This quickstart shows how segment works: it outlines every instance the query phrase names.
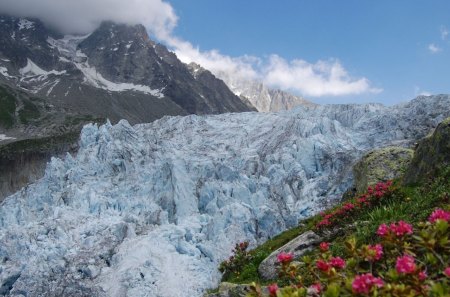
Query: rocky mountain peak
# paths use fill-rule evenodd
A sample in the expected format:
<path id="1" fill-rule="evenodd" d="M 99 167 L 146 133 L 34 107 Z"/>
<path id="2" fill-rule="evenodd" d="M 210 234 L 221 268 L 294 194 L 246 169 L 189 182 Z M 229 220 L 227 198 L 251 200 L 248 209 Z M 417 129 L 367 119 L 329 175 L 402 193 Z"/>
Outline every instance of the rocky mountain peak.
<path id="1" fill-rule="evenodd" d="M 106 117 L 115 122 L 121 119 L 128 119 L 131 123 L 148 122 L 166 115 L 202 114 L 247 111 L 252 110 L 229 90 L 227 86 L 212 75 L 207 83 L 192 76 L 186 64 L 182 63 L 175 54 L 169 51 L 166 47 L 151 40 L 144 26 L 104 22 L 91 34 L 84 36 L 63 36 L 49 29 L 39 20 L 2 16 L 0 20 L 0 85 L 6 85 L 29 93 L 63 109 L 69 109 L 95 116 Z"/>

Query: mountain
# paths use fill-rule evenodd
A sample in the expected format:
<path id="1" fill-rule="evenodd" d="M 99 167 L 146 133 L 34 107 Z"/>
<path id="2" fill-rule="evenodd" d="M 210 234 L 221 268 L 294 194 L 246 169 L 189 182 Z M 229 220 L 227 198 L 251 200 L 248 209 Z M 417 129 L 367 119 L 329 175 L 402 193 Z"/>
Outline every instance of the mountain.
<path id="1" fill-rule="evenodd" d="M 237 95 L 248 100 L 259 112 L 276 112 L 284 110 L 289 110 L 297 106 L 311 106 L 315 104 L 301 97 L 293 95 L 287 92 L 276 89 L 268 88 L 265 84 L 255 80 L 244 79 L 225 72 L 217 72 L 216 75 L 225 82 L 232 91 Z"/>
<path id="2" fill-rule="evenodd" d="M 130 26 L 105 22 L 91 34 L 84 36 L 65 36 L 47 28 L 40 20 L 0 16 L 0 199 L 42 176 L 45 164 L 52 156 L 64 154 L 67 148 L 76 149 L 76 135 L 84 124 L 91 122 L 104 123 L 108 117 L 114 124 L 123 118 L 133 124 L 153 121 L 167 115 L 210 114 L 256 110 L 233 94 L 223 82 L 206 70 L 198 77 L 192 75 L 187 65 L 179 61 L 175 54 L 150 39 L 144 27 L 140 25 Z M 4 144 L 21 141 L 5 148 Z M 40 138 L 39 143 L 27 140 Z"/>
<path id="3" fill-rule="evenodd" d="M 165 115 L 208 114 L 247 111 L 251 110 L 219 80 L 211 75 L 209 81 L 213 86 L 195 78 L 189 71 L 187 66 L 178 60 L 176 56 L 165 47 L 150 40 L 144 27 L 140 25 L 130 26 L 105 22 L 96 30 L 88 36 L 63 36 L 48 29 L 38 20 L 34 20 L 2 16 L 0 20 L 0 81 L 5 85 L 23 90 L 36 97 L 42 98 L 52 105 L 99 117 L 107 117 L 116 122 L 121 119 L 126 119 L 132 123 L 149 122 Z"/>
<path id="4" fill-rule="evenodd" d="M 278 113 L 235 113 L 218 115 L 165 117 L 148 124 L 130 125 L 124 120 L 114 125 L 88 125 L 83 128 L 77 154 L 52 159 L 43 178 L 4 200 L 0 207 L 0 287 L 3 295 L 14 296 L 202 296 L 204 289 L 216 286 L 220 279 L 217 264 L 227 257 L 236 242 L 247 240 L 254 246 L 290 227 L 297 225 L 299 219 L 313 215 L 335 200 L 352 184 L 352 164 L 371 149 L 392 145 L 408 147 L 426 135 L 450 114 L 450 95 L 427 96 L 422 96 L 404 104 L 388 107 L 379 104 L 304 106 Z"/>

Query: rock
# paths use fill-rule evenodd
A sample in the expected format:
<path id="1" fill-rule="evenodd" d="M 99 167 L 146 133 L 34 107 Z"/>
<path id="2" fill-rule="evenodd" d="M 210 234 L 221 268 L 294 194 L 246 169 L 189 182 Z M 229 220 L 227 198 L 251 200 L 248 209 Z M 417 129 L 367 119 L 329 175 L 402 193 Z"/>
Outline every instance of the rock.
<path id="1" fill-rule="evenodd" d="M 250 285 L 246 284 L 235 284 L 227 282 L 223 282 L 219 284 L 218 292 L 205 294 L 204 297 L 246 297 L 250 289 Z"/>
<path id="2" fill-rule="evenodd" d="M 273 279 L 277 277 L 277 268 L 276 270 L 277 255 L 282 252 L 289 253 L 293 253 L 295 258 L 302 256 L 306 252 L 312 250 L 320 241 L 320 237 L 312 231 L 307 231 L 289 242 L 280 248 L 271 253 L 267 258 L 262 261 L 258 269 L 258 271 L 262 279 L 267 280 Z"/>
<path id="3" fill-rule="evenodd" d="M 362 158 L 354 165 L 353 170 L 355 180 L 354 185 L 357 193 L 362 193 L 366 191 L 367 187 L 376 183 L 393 179 L 402 175 L 405 171 L 411 161 L 414 151 L 406 148 L 391 146 L 393 147 L 387 147 L 371 151 Z"/>
<path id="4" fill-rule="evenodd" d="M 414 184 L 424 179 L 428 176 L 437 172 L 450 164 L 450 118 L 448 118 L 440 123 L 431 135 L 419 141 L 413 158 L 404 176 L 403 182 L 406 184 Z"/>

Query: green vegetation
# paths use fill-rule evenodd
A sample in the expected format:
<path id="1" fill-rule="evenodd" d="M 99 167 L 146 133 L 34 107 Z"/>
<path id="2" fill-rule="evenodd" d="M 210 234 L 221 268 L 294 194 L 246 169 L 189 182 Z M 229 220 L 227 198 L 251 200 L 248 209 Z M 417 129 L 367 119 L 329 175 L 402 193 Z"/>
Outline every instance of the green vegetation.
<path id="1" fill-rule="evenodd" d="M 76 126 L 80 124 L 85 124 L 90 122 L 94 123 L 103 124 L 106 122 L 106 119 L 101 117 L 96 117 L 92 115 L 81 115 L 77 116 L 67 116 L 64 121 L 64 125 L 67 126 Z"/>
<path id="2" fill-rule="evenodd" d="M 0 147 L 0 159 L 12 159 L 19 154 L 23 153 L 32 152 L 40 153 L 45 152 L 50 152 L 55 149 L 61 146 L 65 145 L 69 145 L 76 142 L 79 137 L 79 132 L 70 132 L 70 133 L 54 136 L 33 139 L 29 139 L 18 141 L 1 146 Z"/>
<path id="3" fill-rule="evenodd" d="M 14 115 L 16 108 L 16 101 L 15 97 L 8 92 L 5 88 L 1 87 L 0 88 L 0 126 L 2 126 L 6 128 L 11 128 L 14 124 Z"/>
<path id="4" fill-rule="evenodd" d="M 30 120 L 37 119 L 40 117 L 40 113 L 38 108 L 37 108 L 35 104 L 28 100 L 23 100 L 23 106 L 19 111 L 19 118 L 22 124 L 28 124 Z"/>
<path id="5" fill-rule="evenodd" d="M 352 214 L 350 220 L 343 220 L 334 224 L 332 228 L 341 228 L 341 232 L 332 238 L 327 238 L 331 243 L 331 252 L 336 256 L 344 256 L 346 243 L 353 236 L 356 240 L 356 244 L 373 244 L 377 239 L 375 235 L 379 224 L 403 220 L 415 225 L 425 220 L 436 207 L 447 207 L 450 199 L 450 166 L 443 170 L 431 181 L 412 186 L 402 186 L 400 180 L 395 181 L 391 192 L 378 206 L 371 208 L 364 208 Z M 322 218 L 319 214 L 302 222 L 300 226 L 286 231 L 262 244 L 250 252 L 251 260 L 243 267 L 241 272 L 227 275 L 222 281 L 237 283 L 247 283 L 256 282 L 268 284 L 260 279 L 258 272 L 259 264 L 274 251 L 307 230 L 313 230 L 321 234 L 315 227 Z M 306 254 L 312 257 L 318 256 L 319 251 Z M 330 213 L 344 205 L 340 204 L 327 212 Z"/>

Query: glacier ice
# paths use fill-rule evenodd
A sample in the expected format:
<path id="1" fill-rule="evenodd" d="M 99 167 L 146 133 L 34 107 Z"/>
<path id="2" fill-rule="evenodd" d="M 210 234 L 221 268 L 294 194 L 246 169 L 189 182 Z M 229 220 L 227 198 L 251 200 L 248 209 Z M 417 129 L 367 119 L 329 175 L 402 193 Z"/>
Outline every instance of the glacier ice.
<path id="1" fill-rule="evenodd" d="M 0 286 L 4 291 L 11 283 L 13 288 L 2 293 L 14 296 L 201 296 L 204 289 L 216 286 L 221 277 L 217 269 L 219 262 L 228 256 L 235 242 L 246 240 L 255 245 L 296 224 L 298 220 L 319 211 L 323 206 L 336 199 L 352 183 L 351 166 L 363 153 L 373 148 L 392 144 L 407 145 L 424 136 L 450 113 L 450 95 L 418 97 L 411 102 L 391 107 L 376 104 L 311 106 L 278 113 L 241 113 L 207 116 L 165 117 L 152 123 L 132 126 L 123 120 L 114 126 L 108 123 L 102 126 L 86 125 L 82 132 L 77 155 L 51 160 L 42 179 L 7 198 L 0 206 Z"/>

